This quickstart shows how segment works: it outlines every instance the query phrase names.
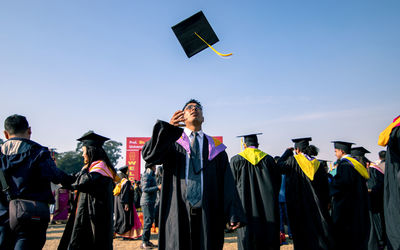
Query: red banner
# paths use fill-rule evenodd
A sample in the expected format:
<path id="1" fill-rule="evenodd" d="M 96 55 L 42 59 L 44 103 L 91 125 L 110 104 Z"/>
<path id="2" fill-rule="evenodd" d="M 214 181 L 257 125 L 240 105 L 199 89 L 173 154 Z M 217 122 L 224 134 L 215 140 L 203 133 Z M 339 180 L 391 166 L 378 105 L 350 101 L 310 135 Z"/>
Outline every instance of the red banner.
<path id="1" fill-rule="evenodd" d="M 135 179 L 136 180 L 140 180 L 141 166 L 141 151 L 146 141 L 147 141 L 151 138 L 149 137 L 127 137 L 127 141 L 126 146 L 127 144 L 126 157 L 126 164 L 128 167 L 128 172 L 129 180 L 133 183 Z"/>

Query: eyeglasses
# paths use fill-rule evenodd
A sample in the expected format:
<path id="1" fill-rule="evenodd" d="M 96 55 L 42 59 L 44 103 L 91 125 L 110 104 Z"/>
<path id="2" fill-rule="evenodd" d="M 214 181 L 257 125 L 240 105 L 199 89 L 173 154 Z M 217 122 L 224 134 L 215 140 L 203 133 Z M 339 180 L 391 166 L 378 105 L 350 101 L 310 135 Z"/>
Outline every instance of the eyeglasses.
<path id="1" fill-rule="evenodd" d="M 192 110 L 193 109 L 202 110 L 202 107 L 200 105 L 194 104 L 190 104 L 186 106 L 185 109 L 186 110 Z"/>

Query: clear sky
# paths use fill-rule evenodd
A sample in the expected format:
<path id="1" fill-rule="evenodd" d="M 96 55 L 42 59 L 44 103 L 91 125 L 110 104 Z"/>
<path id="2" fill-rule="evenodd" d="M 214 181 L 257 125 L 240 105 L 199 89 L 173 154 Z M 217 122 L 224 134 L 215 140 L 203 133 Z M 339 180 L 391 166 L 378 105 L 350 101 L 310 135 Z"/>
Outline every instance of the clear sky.
<path id="1" fill-rule="evenodd" d="M 274 156 L 279 155 L 292 144 L 291 138 L 313 136 L 313 143 L 321 149 L 320 158 L 334 160 L 332 140 L 347 140 L 372 151 L 368 158 L 377 161 L 377 154 L 382 148 L 377 145 L 378 134 L 400 113 L 400 1 L 348 0 L 205 1 L 73 0 L 18 0 L 0 2 L 0 119 L 2 124 L 7 116 L 15 113 L 25 115 L 33 129 L 33 140 L 62 152 L 75 149 L 77 139 L 89 129 L 125 144 L 126 137 L 150 136 L 154 122 L 158 119 L 167 120 L 191 97 L 202 101 L 205 116 L 204 131 L 211 135 L 222 135 L 230 158 L 240 151 L 240 140 L 234 136 L 254 132 L 263 132 L 259 139 L 261 149 Z M 221 41 L 213 46 L 222 53 L 235 53 L 228 59 L 223 59 L 208 49 L 188 59 L 170 27 L 201 10 L 202 10 Z"/>

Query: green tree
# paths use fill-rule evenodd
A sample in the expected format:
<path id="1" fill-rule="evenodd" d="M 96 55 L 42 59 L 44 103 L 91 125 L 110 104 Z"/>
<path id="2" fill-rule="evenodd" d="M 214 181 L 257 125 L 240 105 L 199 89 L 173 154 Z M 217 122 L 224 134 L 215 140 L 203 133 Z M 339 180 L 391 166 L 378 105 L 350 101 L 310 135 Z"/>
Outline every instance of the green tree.
<path id="1" fill-rule="evenodd" d="M 84 165 L 83 159 L 82 155 L 78 152 L 74 151 L 68 151 L 62 153 L 56 154 L 56 159 L 57 167 L 69 174 L 79 172 Z"/>

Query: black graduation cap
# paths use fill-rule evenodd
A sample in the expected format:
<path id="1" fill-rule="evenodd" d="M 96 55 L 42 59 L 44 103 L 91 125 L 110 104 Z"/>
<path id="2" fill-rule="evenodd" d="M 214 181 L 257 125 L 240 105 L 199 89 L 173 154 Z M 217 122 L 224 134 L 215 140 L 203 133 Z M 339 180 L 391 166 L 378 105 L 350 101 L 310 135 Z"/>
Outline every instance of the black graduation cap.
<path id="1" fill-rule="evenodd" d="M 129 166 L 126 165 L 124 166 L 120 168 L 119 167 L 119 171 L 120 171 L 126 175 L 128 170 Z"/>
<path id="2" fill-rule="evenodd" d="M 343 150 L 344 152 L 349 153 L 350 153 L 351 149 L 351 145 L 355 144 L 350 142 L 336 141 L 332 141 L 333 144 L 334 142 L 334 148 L 337 149 Z"/>
<path id="3" fill-rule="evenodd" d="M 363 147 L 353 147 L 355 148 L 351 148 L 351 155 L 354 156 L 366 156 L 364 155 L 371 152 L 369 151 Z"/>
<path id="4" fill-rule="evenodd" d="M 216 53 L 222 56 L 228 56 L 232 54 L 222 54 L 218 52 L 210 46 L 220 41 L 201 10 L 199 12 L 172 27 L 172 29 L 184 50 L 186 54 L 189 58 L 205 49 L 209 47 L 213 49 Z"/>
<path id="5" fill-rule="evenodd" d="M 99 146 L 99 147 L 103 146 L 104 142 L 105 142 L 110 139 L 106 137 L 99 135 L 93 132 L 89 132 L 81 137 L 82 138 L 76 139 L 81 142 L 82 142 L 84 146 Z"/>
<path id="6" fill-rule="evenodd" d="M 262 133 L 253 133 L 255 134 L 241 135 L 236 137 L 244 137 L 244 143 L 248 146 L 257 146 L 259 145 L 257 135 L 262 135 Z"/>
<path id="7" fill-rule="evenodd" d="M 299 148 L 301 150 L 305 149 L 308 145 L 309 147 L 309 141 L 312 141 L 312 138 L 311 137 L 308 137 L 304 138 L 299 138 L 293 139 L 291 140 L 295 143 L 294 147 L 297 148 Z"/>

